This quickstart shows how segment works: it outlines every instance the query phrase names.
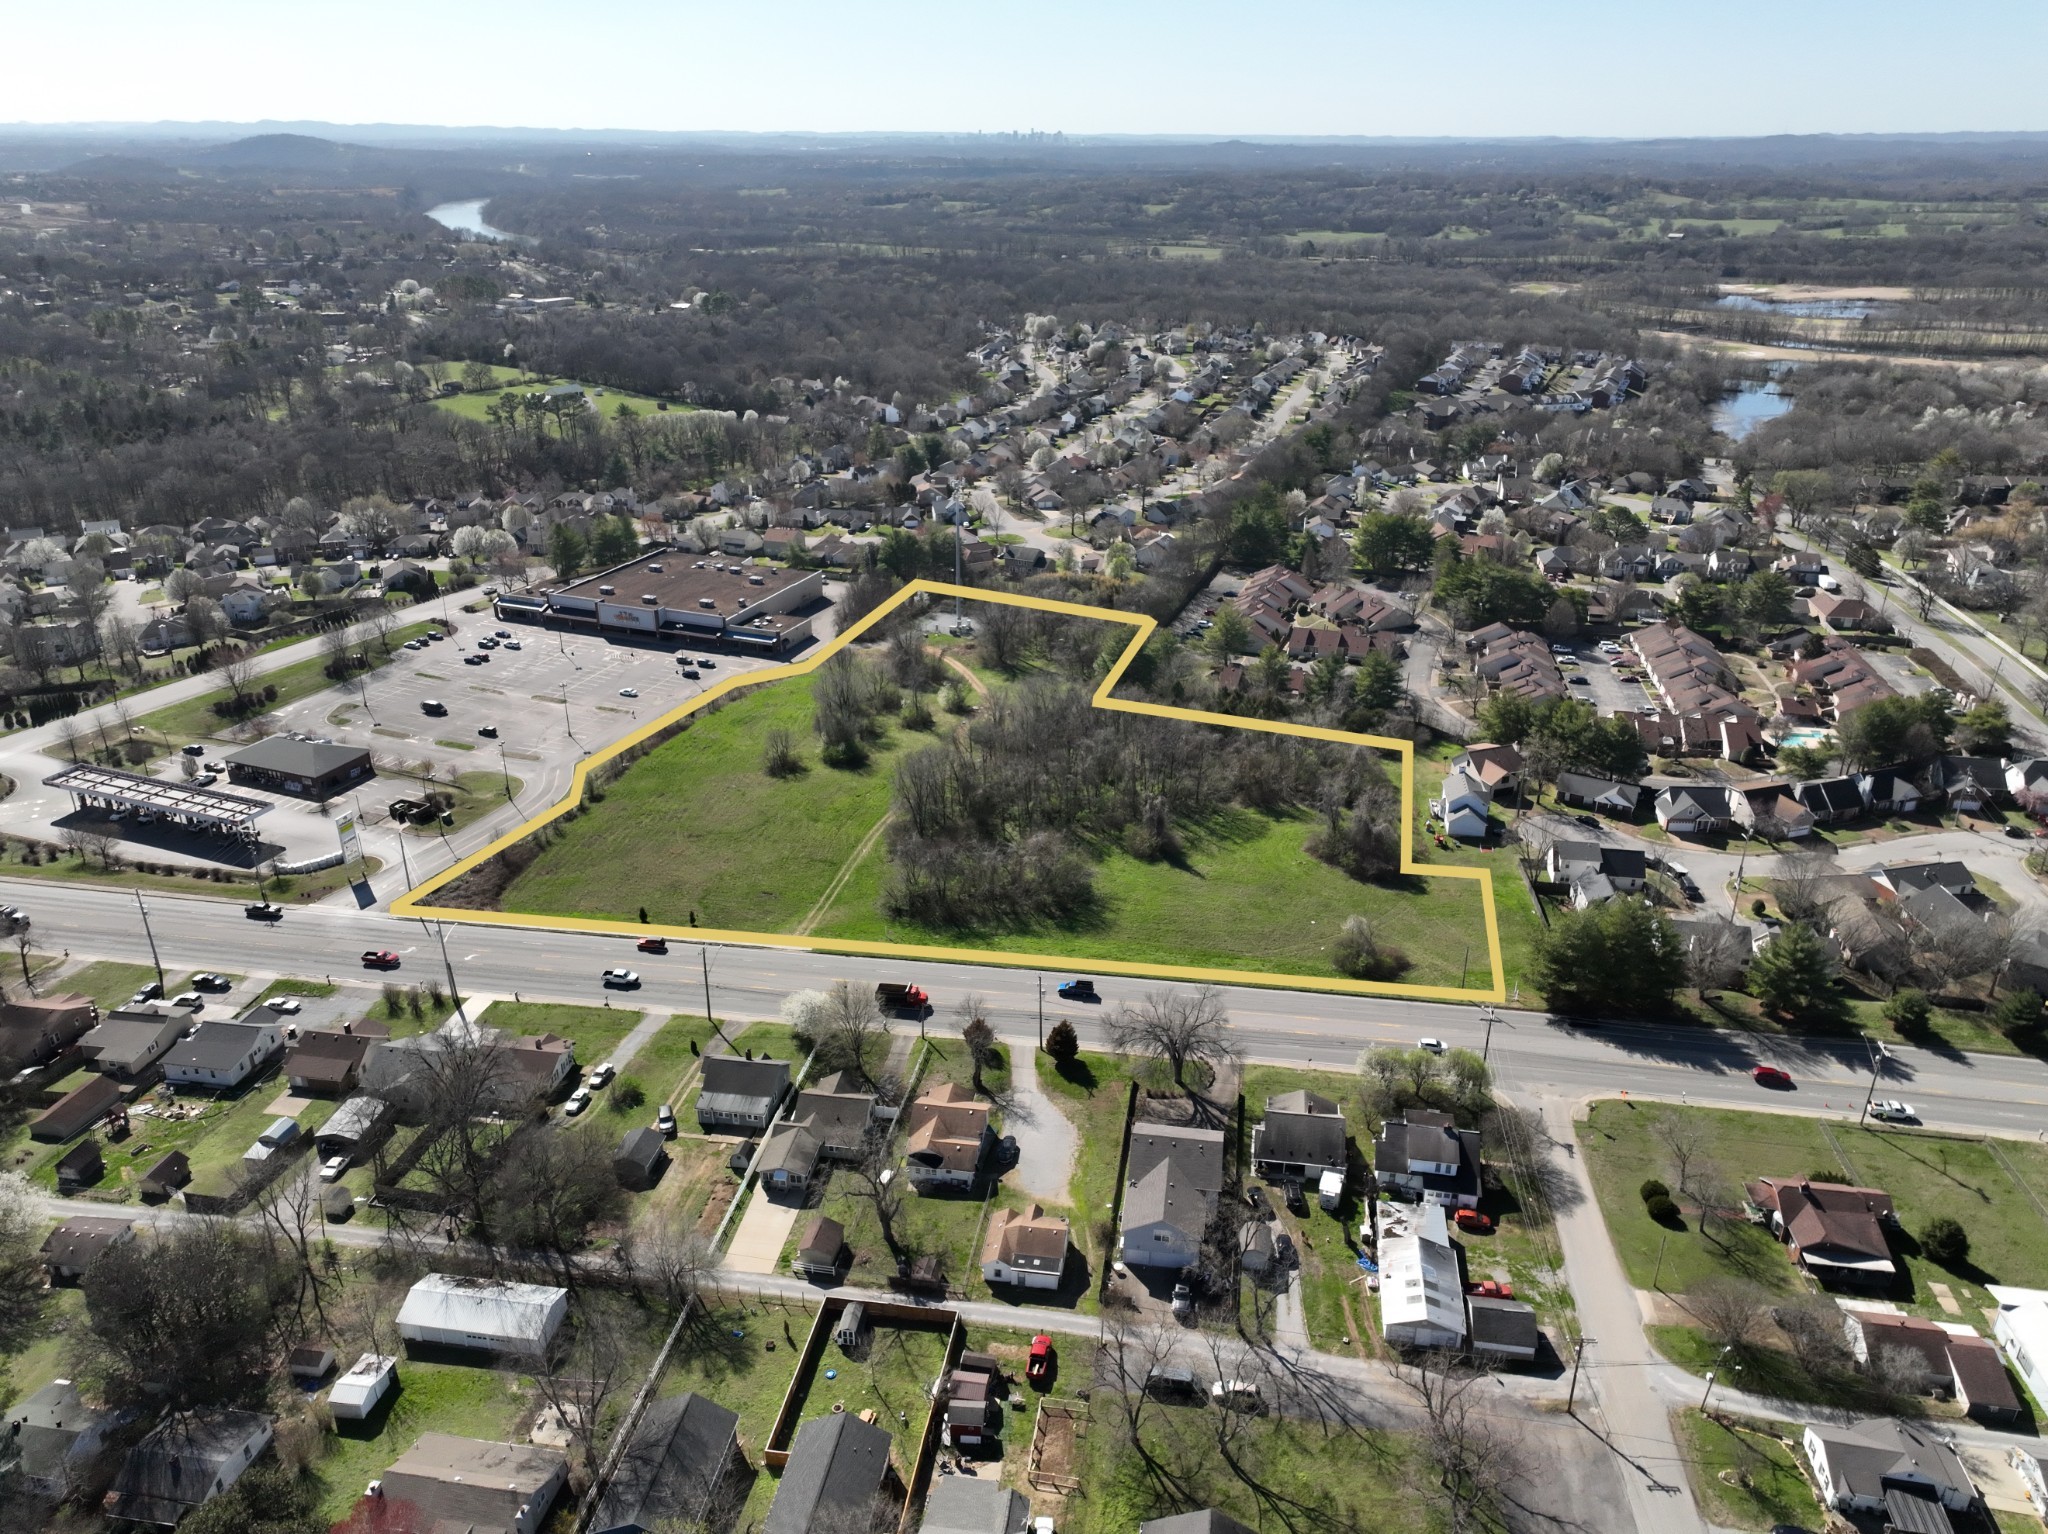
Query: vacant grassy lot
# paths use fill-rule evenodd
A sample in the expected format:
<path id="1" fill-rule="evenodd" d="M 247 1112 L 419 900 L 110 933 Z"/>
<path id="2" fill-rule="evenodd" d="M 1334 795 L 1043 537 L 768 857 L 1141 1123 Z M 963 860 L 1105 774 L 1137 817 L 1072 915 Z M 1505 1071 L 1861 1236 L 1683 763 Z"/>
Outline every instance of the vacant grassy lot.
<path id="1" fill-rule="evenodd" d="M 514 1425 L 533 1401 L 533 1387 L 511 1371 L 401 1359 L 398 1372 L 399 1387 L 379 1412 L 364 1421 L 338 1421 L 323 1441 L 323 1453 L 310 1468 L 322 1491 L 319 1514 L 323 1523 L 345 1519 L 368 1485 L 428 1431 L 499 1442 L 511 1441 Z M 341 1367 L 354 1363 L 351 1355 Z"/>
<path id="2" fill-rule="evenodd" d="M 824 766 L 811 745 L 811 683 L 802 678 L 748 692 L 716 712 L 699 715 L 691 727 L 632 767 L 607 793 L 606 800 L 560 830 L 559 839 L 509 886 L 501 903 L 506 910 L 634 919 L 642 905 L 658 920 L 732 930 L 783 931 L 795 928 L 889 807 L 892 761 L 905 743 L 926 738 L 896 730 L 858 770 Z M 792 778 L 773 779 L 762 770 L 762 747 L 769 730 L 789 730 L 808 759 L 808 769 Z"/>
<path id="3" fill-rule="evenodd" d="M 1111 1255 L 1114 1235 L 1111 1219 L 1116 1197 L 1116 1176 L 1130 1086 L 1129 1062 L 1117 1056 L 1084 1052 L 1062 1067 L 1041 1057 L 1038 1074 L 1039 1085 L 1075 1126 L 1078 1143 L 1069 1202 L 1072 1241 L 1087 1257 L 1091 1274 L 1098 1279 Z"/>
<path id="4" fill-rule="evenodd" d="M 55 983 L 56 990 L 85 994 L 104 1011 L 126 1002 L 144 984 L 156 982 L 157 971 L 150 965 L 104 960 L 83 964 Z M 176 995 L 182 988 L 183 973 L 167 969 L 164 973 L 167 995 Z"/>
<path id="5" fill-rule="evenodd" d="M 1675 1415 L 1692 1487 L 1711 1523 L 1719 1527 L 1763 1531 L 1781 1523 L 1806 1528 L 1820 1522 L 1820 1511 L 1793 1452 L 1777 1440 L 1781 1437 L 1797 1437 L 1797 1428 L 1781 1422 L 1758 1424 L 1757 1431 L 1734 1431 L 1689 1409 Z"/>
<path id="6" fill-rule="evenodd" d="M 487 1007 L 478 1021 L 516 1036 L 535 1036 L 550 1032 L 573 1041 L 578 1066 L 584 1071 L 609 1057 L 620 1041 L 641 1021 L 642 1013 L 628 1006 L 582 1006 L 563 1004 L 508 1002 L 499 1000 Z"/>
<path id="7" fill-rule="evenodd" d="M 502 381 L 510 373 L 511 379 L 508 387 L 436 397 L 434 404 L 451 413 L 478 422 L 487 421 L 489 408 L 505 393 L 520 399 L 565 380 L 519 380 L 512 369 L 497 368 Z M 662 404 L 651 397 L 613 389 L 588 386 L 589 398 L 603 416 L 609 419 L 617 414 L 622 405 L 630 415 L 642 416 L 656 413 L 664 408 Z M 677 403 L 665 407 L 668 413 L 685 414 L 691 408 Z M 573 409 L 564 412 L 564 419 L 573 421 L 576 417 Z M 450 374 L 459 382 L 459 374 Z"/>
<path id="8" fill-rule="evenodd" d="M 1143 1520 L 1213 1506 L 1258 1531 L 1421 1528 L 1409 1484 L 1413 1448 L 1389 1434 L 1331 1428 L 1275 1417 L 1243 1418 L 1227 1462 L 1217 1450 L 1214 1413 L 1204 1407 L 1159 1406 L 1147 1412 L 1144 1428 L 1145 1450 L 1170 1473 L 1178 1493 L 1170 1495 L 1111 1421 L 1112 1409 L 1104 1407 L 1082 1440 L 1081 1491 L 1067 1499 L 1062 1527 L 1076 1534 L 1126 1534 Z M 1277 1506 L 1263 1488 L 1273 1488 L 1285 1500 Z"/>
<path id="9" fill-rule="evenodd" d="M 1709 1237 L 1699 1233 L 1697 1211 L 1682 1200 L 1686 1228 L 1667 1231 L 1646 1214 L 1637 1187 L 1653 1174 L 1676 1187 L 1672 1158 L 1657 1136 L 1656 1125 L 1682 1121 L 1695 1126 L 1731 1200 L 1739 1196 L 1734 1184 L 1756 1176 L 1832 1172 L 1857 1184 L 1882 1188 L 1891 1195 L 1902 1226 L 1893 1243 L 1903 1276 L 1888 1297 L 1921 1315 L 1981 1326 L 1987 1282 L 2032 1286 L 2048 1283 L 2048 1225 L 2030 1197 L 2048 1190 L 2048 1159 L 2041 1146 L 1980 1141 L 1888 1128 L 1862 1128 L 1785 1115 L 1679 1108 L 1665 1104 L 1595 1103 L 1582 1138 L 1596 1191 L 1629 1277 L 1638 1287 L 1649 1288 L 1663 1247 L 1660 1288 L 1676 1295 L 1716 1275 L 1733 1274 L 1786 1293 L 1804 1284 L 1774 1237 L 1739 1220 L 1715 1219 Z M 1931 1219 L 1944 1213 L 1961 1221 L 1971 1240 L 1969 1259 L 1947 1270 L 1922 1255 L 1916 1237 Z M 1936 1284 L 1946 1287 L 1958 1311 L 1943 1307 Z"/>

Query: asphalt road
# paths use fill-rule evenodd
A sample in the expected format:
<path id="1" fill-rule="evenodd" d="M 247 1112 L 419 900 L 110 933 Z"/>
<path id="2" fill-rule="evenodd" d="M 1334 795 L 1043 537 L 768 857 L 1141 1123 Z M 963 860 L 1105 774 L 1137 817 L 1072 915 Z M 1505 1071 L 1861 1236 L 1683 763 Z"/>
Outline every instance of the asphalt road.
<path id="1" fill-rule="evenodd" d="M 666 957 L 633 952 L 629 927 L 619 937 L 451 924 L 445 928 L 448 961 L 464 994 L 594 1003 L 606 996 L 598 978 L 605 967 L 628 965 L 644 976 L 641 991 L 613 995 L 647 1007 L 700 1013 L 704 998 L 700 951 L 709 959 L 712 1008 L 723 1018 L 773 1018 L 786 992 L 845 978 L 866 985 L 883 979 L 915 981 L 931 991 L 935 1010 L 927 1025 L 951 1030 L 955 1004 L 971 990 L 985 998 L 1000 1033 L 1012 1038 L 1036 1036 L 1039 974 L 998 967 L 879 961 L 785 949 L 672 942 Z M 1503 1088 L 1565 1100 L 1620 1092 L 1725 1106 L 1856 1115 L 1871 1081 L 1871 1055 L 1862 1040 L 1765 1038 L 1729 1031 L 1622 1023 L 1588 1026 L 1512 1009 L 1499 1011 L 1488 1055 Z M 325 978 L 367 984 L 446 977 L 433 927 L 376 911 L 320 907 L 289 910 L 277 924 L 250 922 L 236 903 L 152 894 L 149 921 L 166 966 Z M 1345 1070 L 1371 1044 L 1412 1044 L 1425 1036 L 1476 1049 L 1489 1046 L 1484 1013 L 1468 1006 L 1239 987 L 1223 991 L 1241 1051 L 1252 1060 Z M 1929 1126 L 2033 1137 L 2048 1127 L 2048 1065 L 2026 1058 L 1898 1048 L 1883 1065 L 1878 1094 L 1913 1102 Z M 132 893 L 0 878 L 0 901 L 21 904 L 34 917 L 36 951 L 148 961 L 149 949 Z M 1100 980 L 1103 1004 L 1069 1007 L 1053 995 L 1059 975 L 1044 975 L 1044 1019 L 1070 1018 L 1087 1044 L 1100 1045 L 1114 1005 L 1151 987 L 1138 980 Z M 1776 1092 L 1756 1085 L 1747 1072 L 1760 1057 L 1792 1072 L 1794 1088 Z M 397 951 L 402 967 L 388 975 L 361 969 L 359 954 L 371 948 Z"/>

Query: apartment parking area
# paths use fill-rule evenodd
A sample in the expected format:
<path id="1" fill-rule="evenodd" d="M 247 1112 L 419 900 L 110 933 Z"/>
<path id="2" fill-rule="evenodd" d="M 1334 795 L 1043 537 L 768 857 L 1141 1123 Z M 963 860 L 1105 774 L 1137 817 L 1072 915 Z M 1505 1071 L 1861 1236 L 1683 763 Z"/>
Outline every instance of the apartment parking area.
<path id="1" fill-rule="evenodd" d="M 1566 656 L 1557 656 L 1567 681 L 1568 695 L 1593 705 L 1602 718 L 1620 711 L 1631 711 L 1655 706 L 1656 699 L 1639 681 L 1616 672 L 1612 662 L 1620 657 L 1600 652 L 1593 642 L 1581 642 L 1574 645 L 1571 658 L 1576 666 L 1563 666 Z"/>

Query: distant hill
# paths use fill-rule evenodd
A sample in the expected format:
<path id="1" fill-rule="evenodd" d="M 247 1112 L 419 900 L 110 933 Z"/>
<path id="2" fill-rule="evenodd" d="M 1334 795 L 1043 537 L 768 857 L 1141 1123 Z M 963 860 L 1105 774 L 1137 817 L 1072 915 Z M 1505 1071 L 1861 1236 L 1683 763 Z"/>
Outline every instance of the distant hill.
<path id="1" fill-rule="evenodd" d="M 146 182 L 167 180 L 177 175 L 172 167 L 161 161 L 141 156 L 117 154 L 95 155 L 62 167 L 61 174 L 78 178 L 111 181 Z"/>
<path id="2" fill-rule="evenodd" d="M 360 152 L 352 146 L 317 137 L 288 133 L 254 135 L 191 155 L 193 164 L 221 168 L 255 168 L 285 170 L 321 169 L 344 164 Z"/>

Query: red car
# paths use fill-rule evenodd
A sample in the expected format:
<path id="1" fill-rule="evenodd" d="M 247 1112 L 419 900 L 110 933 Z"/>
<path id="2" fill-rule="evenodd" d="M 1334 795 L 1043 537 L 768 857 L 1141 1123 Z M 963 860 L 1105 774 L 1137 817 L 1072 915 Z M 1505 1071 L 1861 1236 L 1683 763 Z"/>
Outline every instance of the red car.
<path id="1" fill-rule="evenodd" d="M 660 937 L 647 937 L 638 941 L 636 948 L 642 952 L 657 954 L 666 954 L 668 950 L 667 940 Z"/>
<path id="2" fill-rule="evenodd" d="M 1510 1299 L 1514 1297 L 1513 1285 L 1506 1281 L 1486 1280 L 1468 1283 L 1466 1287 L 1468 1294 L 1479 1297 Z"/>
<path id="3" fill-rule="evenodd" d="M 1481 1234 L 1490 1233 L 1494 1227 L 1494 1222 L 1490 1216 L 1475 1210 L 1459 1209 L 1453 1217 L 1457 1226 L 1462 1230 Z"/>
<path id="4" fill-rule="evenodd" d="M 361 959 L 364 967 L 371 968 L 393 969 L 398 967 L 400 963 L 399 955 L 394 952 L 386 950 L 369 950 L 363 952 Z"/>
<path id="5" fill-rule="evenodd" d="M 1754 1066 L 1752 1072 L 1755 1081 L 1763 1085 L 1777 1087 L 1788 1087 L 1792 1085 L 1792 1079 L 1789 1073 L 1783 1069 L 1775 1066 L 1759 1063 Z"/>
<path id="6" fill-rule="evenodd" d="M 1056 1362 L 1056 1353 L 1049 1335 L 1039 1334 L 1032 1338 L 1027 1365 L 1027 1381 L 1042 1388 L 1049 1380 Z"/>

